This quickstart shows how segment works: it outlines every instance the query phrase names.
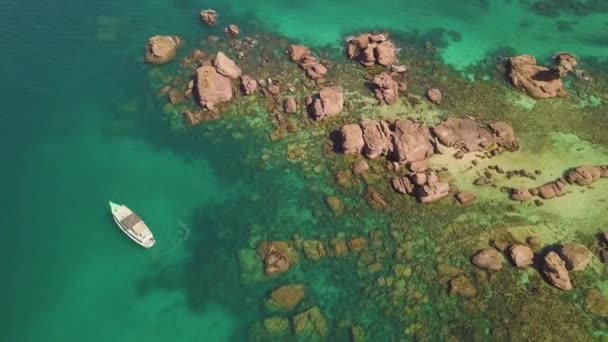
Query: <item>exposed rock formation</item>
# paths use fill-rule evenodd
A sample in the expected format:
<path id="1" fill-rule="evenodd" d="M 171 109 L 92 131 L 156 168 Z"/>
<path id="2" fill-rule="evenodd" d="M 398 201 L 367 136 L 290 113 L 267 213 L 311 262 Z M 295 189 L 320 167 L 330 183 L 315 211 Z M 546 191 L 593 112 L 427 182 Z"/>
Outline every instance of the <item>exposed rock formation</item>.
<path id="1" fill-rule="evenodd" d="M 232 37 L 235 37 L 239 35 L 240 34 L 240 30 L 237 25 L 231 24 L 225 30 L 226 34 Z"/>
<path id="2" fill-rule="evenodd" d="M 319 94 L 313 97 L 307 97 L 307 106 L 312 117 L 316 120 L 320 120 L 339 115 L 343 109 L 344 99 L 342 87 L 337 86 L 335 87 L 324 87 L 320 90 Z"/>
<path id="3" fill-rule="evenodd" d="M 563 83 L 561 77 L 565 76 L 568 70 L 576 65 L 576 61 L 566 57 L 559 57 L 558 63 L 561 63 L 558 67 L 551 69 L 537 65 L 535 58 L 529 55 L 522 55 L 509 58 L 507 65 L 511 81 L 514 86 L 523 90 L 530 96 L 537 99 L 544 99 L 556 97 L 564 97 L 568 95 L 563 88 Z"/>
<path id="4" fill-rule="evenodd" d="M 490 125 L 482 125 L 470 119 L 452 118 L 448 119 L 432 129 L 433 133 L 442 144 L 450 147 L 454 147 L 459 149 L 466 153 L 479 151 L 493 147 L 502 147 L 508 150 L 516 150 L 519 146 L 514 134 L 513 129 L 505 123 L 501 122 L 494 123 Z"/>
<path id="5" fill-rule="evenodd" d="M 257 81 L 249 76 L 244 74 L 241 78 L 241 88 L 242 92 L 246 95 L 250 95 L 254 94 L 257 90 Z"/>
<path id="6" fill-rule="evenodd" d="M 324 77 L 327 73 L 327 68 L 319 62 L 312 55 L 310 51 L 307 47 L 300 45 L 291 45 L 289 48 L 289 55 L 292 61 L 299 64 L 306 72 L 308 77 L 314 80 L 320 79 Z"/>
<path id="7" fill-rule="evenodd" d="M 457 200 L 461 205 L 466 206 L 472 203 L 476 200 L 476 196 L 473 192 L 462 191 L 455 194 L 456 201 Z"/>
<path id="8" fill-rule="evenodd" d="M 342 150 L 344 154 L 358 154 L 362 151 L 365 144 L 363 137 L 363 132 L 360 126 L 356 124 L 348 124 L 343 126 L 341 130 Z"/>
<path id="9" fill-rule="evenodd" d="M 211 9 L 205 9 L 207 10 L 202 10 L 200 13 L 201 20 L 208 26 L 212 26 L 216 24 L 217 22 L 218 15 L 216 11 Z"/>
<path id="10" fill-rule="evenodd" d="M 567 268 L 571 271 L 580 271 L 584 270 L 591 260 L 593 255 L 593 253 L 585 246 L 581 244 L 577 243 L 567 243 L 561 247 L 560 252 L 561 257 L 565 262 Z"/>
<path id="11" fill-rule="evenodd" d="M 390 137 L 391 136 L 391 132 L 385 121 L 363 120 L 361 124 L 363 135 L 364 145 L 363 152 L 368 158 L 373 159 L 383 155 L 387 155 L 392 149 L 392 145 Z"/>
<path id="12" fill-rule="evenodd" d="M 214 60 L 213 64 L 216 68 L 217 72 L 232 79 L 236 79 L 241 76 L 242 71 L 234 62 L 234 61 L 227 57 L 224 53 L 220 51 L 217 54 Z"/>
<path id="13" fill-rule="evenodd" d="M 431 140 L 430 130 L 428 128 L 415 123 L 411 120 L 407 119 L 402 119 L 396 121 L 389 126 L 392 132 L 391 136 L 393 156 L 393 160 L 401 163 L 408 162 L 415 162 L 424 160 L 433 155 L 434 149 Z"/>
<path id="14" fill-rule="evenodd" d="M 554 57 L 557 64 L 556 68 L 559 71 L 560 77 L 564 77 L 568 72 L 573 72 L 577 64 L 577 60 L 572 54 L 568 53 L 561 53 Z"/>
<path id="15" fill-rule="evenodd" d="M 398 99 L 398 91 L 399 85 L 388 73 L 384 72 L 374 77 L 372 83 L 375 87 L 374 90 L 375 96 L 378 100 L 380 104 L 387 104 L 389 105 L 395 103 Z"/>
<path id="16" fill-rule="evenodd" d="M 568 272 L 565 266 L 565 262 L 561 259 L 557 253 L 551 251 L 545 256 L 542 269 L 543 273 L 550 284 L 562 290 L 568 290 L 572 289 L 572 286 Z"/>
<path id="17" fill-rule="evenodd" d="M 196 86 L 195 90 L 201 107 L 212 111 L 216 110 L 216 104 L 229 101 L 232 99 L 232 86 L 229 78 L 217 72 L 214 67 L 208 65 L 200 67 L 196 71 Z"/>
<path id="18" fill-rule="evenodd" d="M 422 180 L 417 175 L 425 175 L 418 173 L 413 175 L 416 186 L 414 188 L 413 194 L 420 202 L 424 203 L 428 203 L 436 201 L 442 199 L 450 194 L 450 187 L 448 183 L 440 180 L 438 176 L 433 172 Z"/>
<path id="19" fill-rule="evenodd" d="M 181 46 L 181 39 L 176 36 L 163 36 L 157 35 L 149 38 L 145 48 L 145 61 L 149 63 L 158 64 L 163 64 L 169 62 L 175 58 L 177 49 Z"/>
<path id="20" fill-rule="evenodd" d="M 291 96 L 290 96 L 286 98 L 284 102 L 284 112 L 287 114 L 292 114 L 297 112 L 297 103 L 295 97 Z"/>
<path id="21" fill-rule="evenodd" d="M 564 196 L 566 193 L 566 186 L 561 180 L 557 180 L 545 184 L 533 190 L 534 193 L 538 193 L 538 196 L 544 199 L 551 199 L 551 198 Z"/>
<path id="22" fill-rule="evenodd" d="M 278 275 L 287 271 L 297 262 L 297 255 L 292 246 L 288 242 L 280 241 L 276 241 L 272 242 L 262 242 L 258 247 L 258 252 L 264 263 L 265 274 L 268 276 Z"/>
<path id="23" fill-rule="evenodd" d="M 503 259 L 501 254 L 497 250 L 488 248 L 489 249 L 484 249 L 475 254 L 472 259 L 472 263 L 481 268 L 489 270 L 493 270 L 497 271 L 502 268 L 502 263 Z"/>
<path id="24" fill-rule="evenodd" d="M 581 186 L 585 186 L 589 185 L 593 183 L 602 177 L 607 177 L 606 166 L 604 166 L 604 171 L 602 166 L 587 166 L 581 166 L 568 172 L 566 178 L 569 183 L 572 184 L 574 183 Z"/>
<path id="25" fill-rule="evenodd" d="M 510 247 L 509 253 L 514 264 L 518 267 L 526 267 L 532 265 L 534 256 L 532 251 L 529 247 L 522 245 L 514 245 Z"/>
<path id="26" fill-rule="evenodd" d="M 382 34 L 370 34 L 366 33 L 353 37 L 348 40 L 346 45 L 347 55 L 350 59 L 357 59 L 362 65 L 370 67 L 376 63 L 381 65 L 388 66 L 395 63 L 398 50 L 392 42 L 388 40 L 386 35 Z"/>

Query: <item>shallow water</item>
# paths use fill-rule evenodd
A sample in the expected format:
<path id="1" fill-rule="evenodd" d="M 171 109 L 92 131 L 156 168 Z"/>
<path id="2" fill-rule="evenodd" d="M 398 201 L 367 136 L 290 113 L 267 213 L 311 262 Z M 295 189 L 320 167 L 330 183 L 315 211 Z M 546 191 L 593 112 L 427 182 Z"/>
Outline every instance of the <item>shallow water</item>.
<path id="1" fill-rule="evenodd" d="M 304 260 L 286 276 L 268 280 L 244 272 L 238 256 L 253 251 L 261 240 L 288 239 L 295 233 L 306 239 L 344 235 L 367 236 L 368 231 L 381 230 L 388 252 L 398 250 L 398 243 L 390 241 L 388 227 L 396 218 L 369 208 L 361 198 L 361 188 L 339 189 L 333 182 L 334 172 L 345 168 L 343 159 L 333 159 L 315 173 L 312 166 L 285 160 L 287 145 L 304 143 L 319 155 L 323 138 L 301 134 L 280 142 L 269 141 L 270 125 L 253 114 L 250 123 L 236 113 L 184 132 L 173 132 L 163 113 L 164 99 L 155 98 L 154 69 L 169 73 L 176 63 L 160 67 L 143 64 L 142 51 L 146 39 L 153 34 L 177 34 L 186 39 L 180 58 L 210 34 L 221 34 L 221 27 L 206 29 L 198 20 L 199 3 L 190 0 L 85 2 L 69 0 L 60 5 L 39 1 L 24 3 L 7 0 L 0 22 L 0 37 L 4 44 L 0 151 L 4 157 L 0 175 L 3 190 L 0 253 L 5 276 L 0 286 L 3 299 L 1 341 L 135 340 L 224 341 L 246 339 L 255 323 L 274 315 L 263 307 L 269 291 L 277 286 L 297 281 L 307 286 L 306 307 L 318 306 L 328 321 L 332 340 L 346 340 L 350 334 L 341 326 L 360 325 L 369 340 L 432 339 L 501 336 L 520 338 L 528 332 L 513 327 L 527 320 L 543 336 L 555 321 L 539 322 L 548 309 L 581 317 L 576 332 L 582 341 L 608 332 L 603 320 L 584 311 L 584 290 L 606 281 L 603 265 L 596 259 L 589 274 L 576 276 L 582 287 L 568 295 L 553 291 L 533 272 L 520 298 L 531 301 L 538 295 L 549 299 L 546 308 L 525 305 L 519 319 L 507 310 L 466 303 L 448 295 L 432 271 L 437 260 L 466 267 L 468 258 L 496 228 L 535 232 L 550 244 L 578 238 L 592 245 L 592 236 L 606 226 L 606 183 L 538 209 L 530 205 L 509 213 L 503 194 L 482 192 L 480 206 L 460 211 L 447 203 L 423 209 L 409 200 L 399 202 L 399 223 L 407 227 L 407 264 L 413 275 L 402 279 L 408 298 L 391 298 L 386 290 L 375 286 L 378 275 L 365 271 L 367 265 L 354 256 L 311 262 Z M 229 3 L 213 0 L 203 4 L 219 11 L 222 24 L 237 23 L 246 34 L 271 34 L 338 52 L 345 35 L 372 29 L 388 30 L 397 37 L 417 37 L 410 44 L 422 50 L 426 39 L 439 48 L 438 60 L 460 72 L 485 63 L 503 52 L 534 54 L 540 61 L 561 50 L 571 51 L 595 70 L 607 70 L 608 44 L 598 33 L 608 26 L 608 13 L 577 16 L 565 11 L 560 17 L 540 16 L 521 1 L 408 1 L 359 2 L 347 1 L 234 1 Z M 551 105 L 530 103 L 498 114 L 523 132 L 524 147 L 521 153 L 498 160 L 515 168 L 538 167 L 556 174 L 581 163 L 608 163 L 607 118 L 599 116 L 607 101 L 605 92 L 595 97 L 596 112 L 581 107 L 586 116 L 560 124 L 544 118 Z M 107 210 L 107 200 L 126 203 L 143 217 L 157 236 L 158 245 L 148 251 L 141 250 L 116 229 Z M 484 300 L 511 303 L 514 290 L 506 285 L 522 274 L 510 269 L 494 277 L 498 285 L 483 292 Z M 333 217 L 323 202 L 330 195 L 341 195 L 348 209 L 341 217 Z M 382 275 L 389 276 L 396 261 L 386 255 Z M 585 100 L 584 89 L 574 85 L 570 93 Z M 579 322 L 561 323 L 565 331 Z M 604 81 L 606 75 L 596 71 L 595 78 Z"/>

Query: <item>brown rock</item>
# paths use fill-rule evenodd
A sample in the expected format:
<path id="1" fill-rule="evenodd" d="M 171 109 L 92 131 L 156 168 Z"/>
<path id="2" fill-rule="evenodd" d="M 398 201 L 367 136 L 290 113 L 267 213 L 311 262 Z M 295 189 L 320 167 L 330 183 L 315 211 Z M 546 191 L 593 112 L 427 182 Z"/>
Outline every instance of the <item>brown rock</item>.
<path id="1" fill-rule="evenodd" d="M 158 64 L 164 64 L 169 62 L 175 58 L 177 49 L 181 46 L 181 39 L 176 36 L 163 36 L 157 35 L 149 38 L 145 48 L 145 61 L 149 63 Z"/>
<path id="2" fill-rule="evenodd" d="M 363 132 L 360 126 L 356 124 L 348 124 L 343 126 L 341 130 L 342 146 L 342 150 L 344 154 L 359 154 L 363 149 L 364 145 Z"/>
<path id="3" fill-rule="evenodd" d="M 502 268 L 502 263 L 503 259 L 501 254 L 497 250 L 488 248 L 489 249 L 484 249 L 478 252 L 472 259 L 472 263 L 481 268 L 489 270 L 493 270 L 497 271 Z"/>
<path id="4" fill-rule="evenodd" d="M 569 72 L 573 71 L 577 65 L 577 60 L 572 54 L 568 53 L 562 53 L 555 56 L 555 61 L 557 64 L 557 69 L 559 73 L 562 78 Z"/>
<path id="5" fill-rule="evenodd" d="M 351 239 L 348 243 L 349 249 L 353 252 L 358 253 L 367 250 L 367 241 L 363 238 L 358 237 L 360 238 L 355 238 Z"/>
<path id="6" fill-rule="evenodd" d="M 438 177 L 435 173 L 431 173 L 428 177 L 425 185 L 418 186 L 414 189 L 413 194 L 420 202 L 425 203 L 429 203 L 434 202 L 446 197 L 450 194 L 450 188 L 449 183 L 440 181 Z"/>
<path id="7" fill-rule="evenodd" d="M 244 74 L 241 78 L 241 88 L 244 94 L 246 95 L 250 95 L 254 94 L 257 90 L 257 81 L 249 76 Z"/>
<path id="8" fill-rule="evenodd" d="M 219 103 L 230 101 L 232 98 L 232 86 L 229 78 L 218 73 L 214 67 L 210 66 L 204 66 L 196 69 L 196 91 L 201 107 L 214 111 L 215 111 L 215 105 Z"/>
<path id="9" fill-rule="evenodd" d="M 369 205 L 373 208 L 377 210 L 382 208 L 386 206 L 387 204 L 382 194 L 374 188 L 372 187 L 368 187 L 366 194 L 366 198 Z"/>
<path id="10" fill-rule="evenodd" d="M 513 262 L 516 266 L 521 268 L 529 266 L 533 264 L 533 260 L 534 256 L 532 251 L 529 247 L 522 245 L 513 245 L 510 249 L 510 255 Z"/>
<path id="11" fill-rule="evenodd" d="M 317 96 L 311 98 L 309 104 L 307 102 L 310 113 L 315 120 L 320 120 L 339 115 L 343 109 L 344 99 L 342 87 L 337 86 L 335 87 L 323 87 Z"/>
<path id="12" fill-rule="evenodd" d="M 531 236 L 526 239 L 528 240 L 526 240 L 529 245 L 533 247 L 537 247 L 541 245 L 541 242 L 539 238 L 535 236 Z"/>
<path id="13" fill-rule="evenodd" d="M 383 121 L 363 120 L 361 124 L 364 143 L 363 153 L 370 159 L 374 159 L 380 156 L 385 155 L 392 151 L 391 132 L 387 124 Z"/>
<path id="14" fill-rule="evenodd" d="M 440 143 L 446 146 L 461 149 L 464 153 L 482 151 L 495 143 L 495 139 L 488 129 L 474 121 L 470 119 L 450 118 L 431 129 L 433 133 L 436 136 Z"/>
<path id="15" fill-rule="evenodd" d="M 464 191 L 456 193 L 455 197 L 460 204 L 464 206 L 466 206 L 472 203 L 476 200 L 476 195 L 471 192 Z"/>
<path id="16" fill-rule="evenodd" d="M 397 50 L 393 43 L 387 40 L 379 43 L 375 50 L 375 57 L 378 64 L 385 66 L 391 65 L 391 64 L 395 63 L 396 58 Z M 384 36 L 383 39 L 387 39 Z"/>
<path id="17" fill-rule="evenodd" d="M 387 104 L 389 105 L 394 103 L 398 100 L 398 96 L 399 86 L 397 82 L 391 78 L 391 76 L 385 72 L 382 73 L 374 77 L 372 83 L 374 86 L 375 97 L 379 100 L 380 104 Z"/>
<path id="18" fill-rule="evenodd" d="M 565 184 L 558 180 L 551 182 L 547 183 L 537 188 L 538 196 L 544 199 L 549 199 L 562 196 L 566 194 L 566 189 Z"/>
<path id="19" fill-rule="evenodd" d="M 572 289 L 572 285 L 569 276 L 568 272 L 565 266 L 565 262 L 561 259 L 557 253 L 551 251 L 545 256 L 542 270 L 548 282 L 559 289 L 564 290 L 568 290 Z"/>
<path id="20" fill-rule="evenodd" d="M 524 90 L 530 96 L 537 99 L 543 99 L 557 97 L 564 97 L 568 95 L 563 88 L 563 84 L 559 70 L 551 69 L 537 65 L 535 58 L 529 55 L 520 55 L 522 56 L 511 57 L 507 65 L 509 72 L 509 76 L 513 85 L 517 88 Z"/>
<path id="21" fill-rule="evenodd" d="M 591 184 L 598 180 L 601 176 L 602 172 L 600 167 L 595 166 L 591 166 L 585 165 L 577 168 L 568 172 L 566 176 L 567 181 L 571 184 L 575 183 L 576 184 L 582 186 L 586 186 Z"/>
<path id="22" fill-rule="evenodd" d="M 364 160 L 359 160 L 353 164 L 352 170 L 353 174 L 357 175 L 361 175 L 365 173 L 369 170 L 369 166 L 367 162 Z M 362 135 L 361 137 L 361 142 L 362 140 Z"/>
<path id="23" fill-rule="evenodd" d="M 216 68 L 217 72 L 232 79 L 236 79 L 241 76 L 242 71 L 233 61 L 220 51 L 216 56 L 213 63 Z"/>
<path id="24" fill-rule="evenodd" d="M 307 240 L 303 242 L 302 247 L 306 258 L 315 261 L 321 260 L 323 258 L 327 256 L 323 242 L 315 240 Z"/>
<path id="25" fill-rule="evenodd" d="M 310 51 L 307 47 L 300 45 L 291 45 L 289 48 L 288 52 L 290 57 L 293 62 L 300 63 L 304 58 L 305 57 L 311 56 L 311 52 Z"/>
<path id="26" fill-rule="evenodd" d="M 391 184 L 393 188 L 397 193 L 404 194 L 412 194 L 414 189 L 412 184 L 410 180 L 406 177 L 393 177 L 391 180 Z"/>
<path id="27" fill-rule="evenodd" d="M 265 268 L 265 272 L 267 276 L 273 276 L 281 274 L 289 270 L 297 261 L 297 255 L 289 243 L 282 241 L 275 241 L 273 242 L 262 242 L 258 247 L 258 253 L 264 262 Z"/>
<path id="28" fill-rule="evenodd" d="M 419 125 L 408 119 L 402 119 L 394 122 L 391 126 L 392 132 L 391 137 L 393 148 L 393 157 L 396 162 L 413 162 L 422 161 L 433 155 L 434 151 L 433 145 L 431 143 L 431 137 L 429 129 L 423 126 Z"/>
<path id="29" fill-rule="evenodd" d="M 231 23 L 225 30 L 226 34 L 232 37 L 235 37 L 239 35 L 240 33 L 239 27 Z"/>
<path id="30" fill-rule="evenodd" d="M 201 20 L 208 26 L 212 26 L 216 24 L 218 16 L 217 12 L 211 9 L 205 9 L 207 10 L 202 10 L 200 13 Z"/>
<path id="31" fill-rule="evenodd" d="M 280 94 L 280 90 L 279 86 L 278 86 L 274 84 L 269 84 L 267 88 L 270 94 L 275 95 L 275 96 Z"/>
<path id="32" fill-rule="evenodd" d="M 331 245 L 335 256 L 340 257 L 345 256 L 348 252 L 348 246 L 346 242 L 342 240 L 336 239 L 332 239 L 331 241 Z"/>
<path id="33" fill-rule="evenodd" d="M 284 109 L 285 113 L 290 114 L 296 113 L 297 111 L 297 104 L 296 100 L 294 96 L 290 96 L 286 98 L 284 102 Z"/>
<path id="34" fill-rule="evenodd" d="M 422 172 L 426 171 L 429 167 L 429 164 L 427 160 L 420 160 L 418 161 L 414 161 L 409 163 L 408 168 L 413 172 Z"/>
<path id="35" fill-rule="evenodd" d="M 532 199 L 533 197 L 529 190 L 527 189 L 511 189 L 510 194 L 510 198 L 517 201 L 528 201 Z"/>
<path id="36" fill-rule="evenodd" d="M 565 262 L 567 269 L 571 271 L 580 271 L 584 270 L 592 259 L 593 253 L 585 246 L 581 244 L 577 243 L 567 243 L 561 247 L 560 251 L 560 255 Z"/>
<path id="37" fill-rule="evenodd" d="M 441 103 L 442 99 L 442 95 L 439 89 L 433 88 L 427 91 L 426 95 L 429 100 L 430 101 L 435 104 L 439 105 Z"/>

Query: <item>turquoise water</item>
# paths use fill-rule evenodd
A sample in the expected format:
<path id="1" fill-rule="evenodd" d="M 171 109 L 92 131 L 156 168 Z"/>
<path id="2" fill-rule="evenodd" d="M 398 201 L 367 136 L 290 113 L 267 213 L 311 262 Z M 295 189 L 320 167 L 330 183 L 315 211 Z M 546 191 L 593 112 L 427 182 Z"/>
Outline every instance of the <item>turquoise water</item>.
<path id="1" fill-rule="evenodd" d="M 339 48 L 345 35 L 363 30 L 385 29 L 397 34 L 434 37 L 441 61 L 459 71 L 481 62 L 497 51 L 527 52 L 545 60 L 555 51 L 567 50 L 606 68 L 608 42 L 599 34 L 608 28 L 608 15 L 604 12 L 581 17 L 566 11 L 559 17 L 539 16 L 517 1 L 384 1 L 380 3 L 349 1 L 209 1 L 203 4 L 188 0 L 127 2 L 123 1 L 88 2 L 68 0 L 58 4 L 35 0 L 27 3 L 5 0 L 0 27 L 3 54 L 2 113 L 0 152 L 3 157 L 0 181 L 3 189 L 0 252 L 4 274 L 0 289 L 2 304 L 0 341 L 127 341 L 145 339 L 149 341 L 237 341 L 246 339 L 251 326 L 267 315 L 262 304 L 269 290 L 287 281 L 306 283 L 311 302 L 321 308 L 335 329 L 341 320 L 352 319 L 369 328 L 369 340 L 394 340 L 403 334 L 403 322 L 389 317 L 381 329 L 375 324 L 384 314 L 372 304 L 378 294 L 363 291 L 358 284 L 356 261 L 344 264 L 330 259 L 314 265 L 305 263 L 286 279 L 252 282 L 243 281 L 237 255 L 255 240 L 289 238 L 295 233 L 313 238 L 319 234 L 363 232 L 386 224 L 382 215 L 365 208 L 356 215 L 334 218 L 323 205 L 324 197 L 335 194 L 329 168 L 311 176 L 283 158 L 260 164 L 260 154 L 285 147 L 265 139 L 270 129 L 262 125 L 259 132 L 238 132 L 238 115 L 176 134 L 163 119 L 164 100 L 157 99 L 149 73 L 159 67 L 144 65 L 142 55 L 145 39 L 157 33 L 183 36 L 187 43 L 180 56 L 211 34 L 220 34 L 221 27 L 207 30 L 197 19 L 200 5 L 218 10 L 222 23 L 237 23 L 244 32 L 274 34 L 317 47 Z M 158 246 L 145 252 L 117 231 L 107 209 L 108 200 L 126 203 L 143 217 L 157 236 Z M 440 327 L 454 318 L 436 314 L 435 308 L 457 310 L 454 298 L 441 305 L 428 300 L 419 306 L 427 317 L 434 317 L 429 326 Z M 415 244 L 423 255 L 414 260 L 431 263 L 433 246 L 422 245 L 431 238 L 425 236 Z M 357 195 L 344 201 L 358 209 Z M 459 32 L 460 40 L 449 39 L 448 31 Z M 442 290 L 430 288 L 430 298 Z M 160 68 L 167 72 L 176 66 L 172 64 Z M 415 272 L 425 267 L 412 263 Z M 336 341 L 347 335 L 334 333 Z M 365 315 L 350 312 L 364 309 Z M 430 219 L 427 212 L 419 220 Z"/>

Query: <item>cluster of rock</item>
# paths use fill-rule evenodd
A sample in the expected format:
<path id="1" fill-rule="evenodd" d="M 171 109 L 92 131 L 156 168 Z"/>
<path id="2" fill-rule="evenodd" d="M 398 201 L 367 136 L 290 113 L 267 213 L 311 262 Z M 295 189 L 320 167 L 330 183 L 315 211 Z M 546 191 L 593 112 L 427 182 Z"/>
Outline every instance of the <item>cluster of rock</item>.
<path id="1" fill-rule="evenodd" d="M 307 96 L 306 101 L 306 106 L 311 117 L 315 120 L 322 120 L 339 115 L 343 109 L 344 101 L 343 89 L 339 86 L 332 87 L 322 87 L 319 93 L 312 96 Z"/>
<path id="2" fill-rule="evenodd" d="M 196 69 L 195 84 L 195 93 L 200 105 L 203 109 L 216 112 L 217 110 L 215 105 L 232 100 L 233 95 L 231 80 L 239 78 L 242 72 L 240 68 L 229 58 L 223 52 L 218 52 L 213 62 L 213 65 L 204 65 Z"/>
<path id="3" fill-rule="evenodd" d="M 567 194 L 567 184 L 575 184 L 581 186 L 587 186 L 593 183 L 599 179 L 608 177 L 608 165 L 593 166 L 585 165 L 571 170 L 566 173 L 565 177 L 546 183 L 541 186 L 529 189 L 525 188 L 515 188 L 510 190 L 510 195 L 511 199 L 519 201 L 527 201 L 533 199 L 535 196 L 545 200 L 563 196 Z"/>
<path id="4" fill-rule="evenodd" d="M 410 194 L 415 196 L 422 202 L 431 202 L 447 196 L 450 192 L 450 188 L 448 184 L 439 180 L 436 174 L 427 170 L 428 166 L 426 160 L 439 150 L 439 144 L 459 149 L 464 153 L 481 151 L 492 147 L 497 151 L 508 150 L 512 151 L 518 149 L 519 145 L 512 128 L 504 122 L 498 122 L 487 125 L 482 125 L 470 119 L 451 118 L 434 127 L 430 128 L 420 125 L 409 119 L 400 119 L 392 121 L 376 120 L 364 120 L 359 124 L 348 124 L 342 127 L 341 132 L 342 150 L 344 154 L 362 154 L 368 158 L 374 159 L 384 155 L 390 161 L 398 165 L 407 164 L 414 173 L 404 177 L 393 178 L 392 185 L 397 192 Z M 467 204 L 474 200 L 474 195 L 467 193 L 462 193 L 459 200 L 462 204 Z"/>
<path id="5" fill-rule="evenodd" d="M 158 64 L 164 64 L 169 62 L 174 59 L 176 55 L 177 49 L 181 46 L 182 42 L 180 38 L 176 36 L 165 36 L 157 35 L 149 38 L 147 43 L 145 47 L 145 61 L 149 63 Z"/>
<path id="6" fill-rule="evenodd" d="M 299 64 L 301 68 L 305 70 L 308 77 L 314 80 L 318 80 L 323 78 L 328 72 L 327 68 L 323 65 L 315 58 L 307 47 L 300 45 L 291 45 L 289 48 L 289 55 L 292 61 Z"/>
<path id="7" fill-rule="evenodd" d="M 392 78 L 388 73 L 384 72 L 373 78 L 372 82 L 374 89 L 374 93 L 380 104 L 385 104 L 390 105 L 394 103 L 398 100 L 400 87 L 399 83 Z"/>
<path id="8" fill-rule="evenodd" d="M 347 55 L 350 59 L 355 59 L 365 66 L 370 67 L 377 63 L 384 66 L 388 66 L 394 64 L 396 60 L 398 50 L 391 40 L 389 40 L 387 34 L 372 34 L 366 33 L 347 39 L 346 49 Z"/>
<path id="9" fill-rule="evenodd" d="M 565 90 L 564 91 L 562 78 L 565 77 L 568 72 L 573 71 L 577 64 L 575 57 L 567 53 L 563 53 L 555 57 L 556 65 L 552 68 L 548 68 L 543 66 L 537 65 L 534 57 L 529 55 L 522 55 L 509 58 L 507 63 L 508 73 L 511 81 L 514 86 L 525 91 L 530 96 L 537 99 L 543 99 L 568 96 Z"/>
<path id="10" fill-rule="evenodd" d="M 531 248 L 525 245 L 519 244 L 512 245 L 504 251 L 510 258 L 513 264 L 519 268 L 526 268 L 534 265 L 536 259 L 538 259 L 539 269 L 542 274 L 549 283 L 559 289 L 564 290 L 568 290 L 572 289 L 572 283 L 569 275 L 569 271 L 583 271 L 592 259 L 593 254 L 586 246 L 576 243 L 566 243 L 555 251 L 550 251 L 543 255 L 536 256 Z M 502 269 L 503 261 L 503 256 L 501 252 L 492 248 L 488 248 L 480 251 L 472 257 L 471 261 L 474 265 L 487 270 L 498 271 Z"/>

